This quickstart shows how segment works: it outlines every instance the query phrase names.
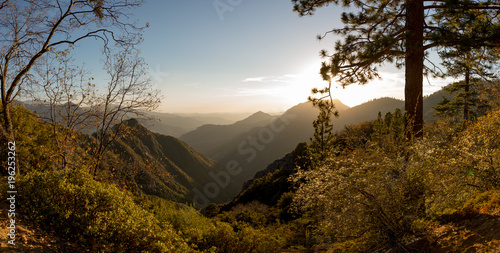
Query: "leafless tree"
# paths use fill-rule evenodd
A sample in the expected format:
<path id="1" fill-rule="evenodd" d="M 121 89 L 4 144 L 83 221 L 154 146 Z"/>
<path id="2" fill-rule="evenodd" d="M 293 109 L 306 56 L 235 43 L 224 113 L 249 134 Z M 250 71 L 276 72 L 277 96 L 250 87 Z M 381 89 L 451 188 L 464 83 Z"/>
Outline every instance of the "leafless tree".
<path id="1" fill-rule="evenodd" d="M 49 52 L 63 49 L 70 45 L 76 44 L 90 38 L 101 40 L 106 52 L 110 45 L 134 45 L 141 40 L 140 34 L 143 28 L 136 26 L 136 21 L 131 21 L 131 11 L 142 3 L 142 0 L 20 0 L 5 0 L 0 2 L 0 74 L 1 116 L 0 133 L 2 141 L 11 141 L 15 139 L 10 109 L 14 100 L 23 89 L 23 85 L 30 80 L 33 67 L 39 64 L 40 59 Z"/>
<path id="2" fill-rule="evenodd" d="M 121 124 L 129 118 L 145 119 L 149 117 L 144 113 L 155 109 L 160 102 L 161 96 L 159 90 L 155 90 L 147 72 L 147 66 L 137 50 L 132 47 L 125 47 L 115 51 L 107 51 L 104 58 L 104 67 L 108 76 L 98 81 L 91 77 L 84 68 L 73 65 L 67 50 L 55 53 L 50 52 L 44 60 L 45 65 L 37 66 L 35 71 L 37 75 L 28 84 L 30 97 L 40 109 L 39 115 L 52 126 L 53 148 L 55 155 L 59 157 L 61 167 L 66 167 L 70 161 L 67 160 L 69 156 L 74 157 L 73 147 L 80 144 L 82 140 L 75 140 L 76 131 L 91 134 L 91 140 L 86 148 L 90 156 L 90 171 L 96 174 L 109 145 L 122 134 Z"/>
<path id="3" fill-rule="evenodd" d="M 92 156 L 94 160 L 92 168 L 95 176 L 107 148 L 122 132 L 122 123 L 127 119 L 132 117 L 137 118 L 147 118 L 145 112 L 156 109 L 160 102 L 161 98 L 160 91 L 153 89 L 151 81 L 147 73 L 146 65 L 143 59 L 139 57 L 137 51 L 128 49 L 129 50 L 123 50 L 106 58 L 105 68 L 110 78 L 107 85 L 100 95 L 92 102 L 91 106 L 96 115 L 97 130 L 94 135 L 96 140 L 95 146 L 92 150 Z"/>
<path id="4" fill-rule="evenodd" d="M 51 141 L 52 145 L 51 149 L 54 153 L 51 158 L 60 157 L 58 167 L 65 168 L 76 154 L 75 149 L 76 145 L 75 141 L 78 135 L 77 132 L 90 133 L 95 129 L 95 123 L 96 113 L 91 105 L 96 96 L 94 78 L 91 78 L 89 73 L 84 67 L 73 64 L 73 60 L 70 55 L 71 50 L 67 50 L 55 52 L 49 52 L 40 60 L 42 64 L 34 67 L 35 71 L 32 80 L 26 84 L 26 92 L 25 96 L 32 100 L 30 106 L 43 120 L 51 125 Z"/>

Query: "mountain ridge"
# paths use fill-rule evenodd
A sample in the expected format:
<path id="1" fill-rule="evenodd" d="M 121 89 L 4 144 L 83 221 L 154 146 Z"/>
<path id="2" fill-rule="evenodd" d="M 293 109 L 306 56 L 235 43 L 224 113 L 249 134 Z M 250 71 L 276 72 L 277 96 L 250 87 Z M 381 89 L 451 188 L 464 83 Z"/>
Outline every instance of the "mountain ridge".
<path id="1" fill-rule="evenodd" d="M 215 160 L 221 168 L 231 161 L 236 161 L 243 167 L 243 172 L 231 178 L 231 185 L 226 189 L 234 196 L 240 192 L 244 183 L 253 178 L 256 173 L 264 169 L 274 161 L 279 159 L 295 148 L 298 143 L 309 142 L 314 132 L 312 123 L 317 117 L 319 110 L 309 102 L 304 102 L 290 108 L 281 115 L 275 117 L 268 121 L 262 121 L 251 128 L 237 129 L 232 125 L 231 131 L 228 131 L 228 126 L 205 125 L 179 138 L 187 143 L 202 153 Z M 334 100 L 334 104 L 339 112 L 340 116 L 331 120 L 335 131 L 341 131 L 345 126 L 358 124 L 365 121 L 375 120 L 380 111 L 383 115 L 389 112 L 393 112 L 397 108 L 404 110 L 404 101 L 389 97 L 385 97 L 372 100 L 350 108 L 338 100 Z M 427 110 L 434 110 L 428 104 Z M 429 111 L 427 115 L 433 115 Z M 262 113 L 257 112 L 253 115 Z"/>
<path id="2" fill-rule="evenodd" d="M 116 170 L 118 174 L 117 176 L 129 181 L 129 187 L 135 189 L 134 191 L 156 196 L 174 201 L 192 203 L 193 199 L 196 195 L 193 189 L 197 188 L 202 190 L 205 185 L 214 180 L 209 174 L 221 171 L 216 166 L 216 162 L 195 150 L 186 143 L 174 137 L 151 132 L 135 119 L 130 119 L 122 122 L 123 131 L 127 133 L 117 139 L 108 149 L 115 155 L 108 159 L 105 163 L 108 170 Z M 220 198 L 226 197 L 224 193 L 221 193 Z"/>

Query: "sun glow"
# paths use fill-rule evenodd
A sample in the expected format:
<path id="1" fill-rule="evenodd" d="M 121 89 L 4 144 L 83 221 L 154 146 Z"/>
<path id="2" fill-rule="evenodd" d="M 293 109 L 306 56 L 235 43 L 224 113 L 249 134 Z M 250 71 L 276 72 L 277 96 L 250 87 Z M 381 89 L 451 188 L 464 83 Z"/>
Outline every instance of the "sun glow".
<path id="1" fill-rule="evenodd" d="M 401 73 L 380 72 L 382 79 L 373 80 L 373 81 L 365 85 L 359 85 L 353 84 L 343 88 L 338 84 L 332 82 L 331 92 L 334 99 L 338 99 L 343 103 L 351 107 L 355 106 L 370 100 L 381 97 L 393 97 L 401 99 L 404 93 L 404 75 Z M 328 86 L 328 82 L 323 80 L 319 74 L 320 66 L 319 62 L 312 64 L 308 64 L 304 69 L 290 85 L 286 92 L 287 102 L 296 104 L 301 102 L 306 101 L 307 97 L 311 95 L 311 89 L 316 88 L 321 89 Z"/>

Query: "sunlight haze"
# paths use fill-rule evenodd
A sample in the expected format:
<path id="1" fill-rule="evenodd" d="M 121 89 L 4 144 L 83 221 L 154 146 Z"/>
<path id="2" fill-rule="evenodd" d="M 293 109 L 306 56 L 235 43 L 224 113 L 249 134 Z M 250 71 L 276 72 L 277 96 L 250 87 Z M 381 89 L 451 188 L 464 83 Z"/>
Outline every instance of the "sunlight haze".
<path id="1" fill-rule="evenodd" d="M 262 0 L 246 1 L 166 1 L 150 0 L 137 10 L 135 17 L 141 25 L 150 24 L 144 32 L 144 41 L 140 46 L 143 56 L 148 64 L 151 77 L 156 87 L 162 91 L 164 97 L 158 111 L 177 113 L 252 113 L 260 110 L 271 113 L 282 112 L 297 104 L 306 101 L 313 87 L 322 88 L 328 85 L 318 74 L 322 59 L 319 55 L 320 50 L 325 49 L 332 52 L 334 43 L 341 37 L 329 36 L 319 42 L 315 36 L 344 25 L 340 22 L 340 13 L 346 10 L 333 6 L 320 9 L 313 16 L 301 17 L 292 11 L 292 3 L 288 1 L 266 1 Z M 392 97 L 403 100 L 404 94 L 404 69 L 399 70 L 392 66 L 380 67 L 382 80 L 376 80 L 364 86 L 352 85 L 343 89 L 334 84 L 333 96 L 351 107 L 379 97 Z M 99 65 L 95 48 L 91 45 L 81 45 L 77 52 L 88 65 L 95 66 Z M 429 95 L 449 82 L 442 80 L 432 80 L 424 83 L 424 95 Z M 216 3 L 222 4 L 227 9 L 216 9 Z M 101 71 L 97 69 L 92 72 L 99 77 Z"/>

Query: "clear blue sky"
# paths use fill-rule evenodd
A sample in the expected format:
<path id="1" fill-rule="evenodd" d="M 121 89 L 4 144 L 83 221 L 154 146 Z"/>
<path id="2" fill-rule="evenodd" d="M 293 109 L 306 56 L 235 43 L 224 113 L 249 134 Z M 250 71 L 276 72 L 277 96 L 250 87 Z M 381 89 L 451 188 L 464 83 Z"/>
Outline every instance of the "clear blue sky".
<path id="1" fill-rule="evenodd" d="M 141 47 L 142 55 L 149 64 L 151 74 L 157 88 L 161 89 L 165 97 L 159 109 L 164 112 L 254 112 L 260 110 L 267 112 L 278 112 L 283 111 L 298 103 L 306 101 L 312 87 L 322 87 L 326 85 L 317 74 L 322 60 L 319 56 L 320 49 L 331 50 L 337 38 L 330 36 L 320 42 L 315 37 L 333 28 L 343 27 L 340 20 L 341 7 L 335 6 L 319 9 L 315 15 L 308 17 L 300 17 L 292 11 L 293 6 L 290 0 L 146 0 L 145 4 L 136 11 L 136 16 L 142 24 L 149 22 L 150 26 L 144 33 L 144 41 Z M 382 79 L 363 87 L 354 85 L 344 90 L 340 88 L 334 89 L 334 95 L 350 107 L 371 99 L 384 96 L 403 98 L 404 82 L 403 71 L 389 66 L 382 69 Z M 424 90 L 427 95 L 438 89 L 445 82 L 433 80 L 432 85 L 424 84 Z"/>

